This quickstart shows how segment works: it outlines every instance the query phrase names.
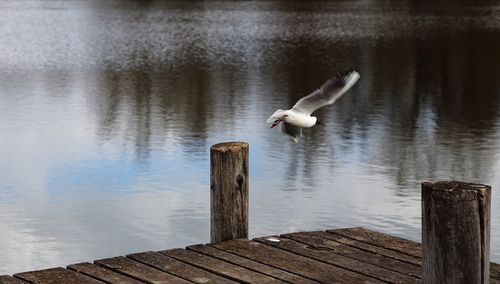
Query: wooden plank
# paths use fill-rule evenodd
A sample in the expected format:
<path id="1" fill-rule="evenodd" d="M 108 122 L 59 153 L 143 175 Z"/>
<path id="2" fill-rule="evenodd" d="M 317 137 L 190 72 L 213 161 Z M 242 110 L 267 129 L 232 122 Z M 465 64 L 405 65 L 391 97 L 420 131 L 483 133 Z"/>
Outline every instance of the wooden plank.
<path id="1" fill-rule="evenodd" d="M 380 267 L 415 277 L 421 278 L 422 272 L 422 266 L 411 264 L 390 258 L 370 252 L 361 250 L 329 239 L 323 238 L 322 235 L 330 233 L 322 232 L 308 232 L 306 233 L 295 233 L 282 235 L 282 237 L 288 238 L 308 245 L 309 249 L 321 251 L 328 251 L 347 257 L 371 264 Z"/>
<path id="2" fill-rule="evenodd" d="M 0 284 L 26 284 L 27 282 L 21 280 L 8 275 L 2 275 L 4 276 L 0 276 Z"/>
<path id="3" fill-rule="evenodd" d="M 236 281 L 246 283 L 285 283 L 284 281 L 262 274 L 228 262 L 192 251 L 183 249 L 172 249 L 174 250 L 161 251 L 160 253 L 206 270 L 211 272 Z"/>
<path id="4" fill-rule="evenodd" d="M 422 261 L 421 257 L 413 256 L 395 251 L 354 239 L 337 234 L 330 231 L 331 232 L 315 232 L 315 234 L 319 234 L 321 237 L 341 243 L 350 246 L 366 251 L 374 253 L 391 258 L 412 264 L 420 266 L 422 265 Z"/>
<path id="5" fill-rule="evenodd" d="M 40 284 L 58 284 L 62 283 L 69 284 L 92 284 L 103 283 L 103 282 L 96 280 L 82 274 L 59 267 L 50 269 L 36 271 L 19 273 L 14 275 L 16 277 L 31 283 Z"/>
<path id="6" fill-rule="evenodd" d="M 272 266 L 322 283 L 342 282 L 349 283 L 382 283 L 381 281 L 338 267 L 315 260 L 292 253 L 257 242 L 253 242 L 242 239 L 213 244 L 211 246 Z"/>
<path id="7" fill-rule="evenodd" d="M 421 257 L 422 253 L 421 244 L 416 242 L 392 236 L 381 233 L 363 228 L 359 227 L 354 228 L 340 229 L 332 230 L 328 230 L 328 232 L 332 232 L 354 239 L 396 251 L 417 257 Z"/>
<path id="8" fill-rule="evenodd" d="M 101 266 L 86 262 L 85 263 L 81 263 L 70 265 L 66 268 L 78 272 L 97 279 L 102 281 L 106 283 L 116 283 L 131 284 L 135 284 L 144 283 L 124 275 Z"/>
<path id="9" fill-rule="evenodd" d="M 400 252 L 422 259 L 421 250 L 421 244 L 419 243 L 393 236 L 388 235 L 367 229 L 363 228 L 349 228 L 347 229 L 340 229 L 330 230 L 326 231 L 333 234 L 332 235 L 338 234 L 344 237 L 367 243 L 378 247 Z M 492 262 L 490 262 L 490 278 L 496 280 L 500 280 L 500 265 Z M 336 240 L 341 241 L 335 237 L 331 236 Z M 357 246 L 360 243 L 352 243 Z M 384 252 L 380 254 L 386 255 Z"/>
<path id="10" fill-rule="evenodd" d="M 116 271 L 121 273 L 148 283 L 162 283 L 183 284 L 190 283 L 190 282 L 159 270 L 153 268 L 140 263 L 122 256 L 118 257 L 110 258 L 95 261 L 95 263 Z"/>
<path id="11" fill-rule="evenodd" d="M 127 257 L 158 269 L 195 283 L 222 283 L 233 284 L 238 283 L 206 271 L 167 256 L 156 252 L 145 252 L 135 254 L 127 255 Z"/>
<path id="12" fill-rule="evenodd" d="M 187 247 L 187 249 L 191 250 L 226 261 L 261 273 L 273 277 L 283 280 L 289 283 L 296 284 L 315 284 L 319 283 L 319 282 L 308 279 L 273 267 L 224 251 L 220 250 L 216 248 L 205 245 L 196 245 Z"/>
<path id="13" fill-rule="evenodd" d="M 310 245 L 292 240 L 290 239 L 277 236 L 270 236 L 272 237 L 267 237 L 255 239 L 256 241 L 297 254 L 326 263 L 362 274 L 369 277 L 373 277 L 385 282 L 394 283 L 417 283 L 421 282 L 421 279 L 387 269 L 335 253 L 336 249 L 325 245 L 320 245 L 321 239 L 317 240 L 316 245 Z"/>

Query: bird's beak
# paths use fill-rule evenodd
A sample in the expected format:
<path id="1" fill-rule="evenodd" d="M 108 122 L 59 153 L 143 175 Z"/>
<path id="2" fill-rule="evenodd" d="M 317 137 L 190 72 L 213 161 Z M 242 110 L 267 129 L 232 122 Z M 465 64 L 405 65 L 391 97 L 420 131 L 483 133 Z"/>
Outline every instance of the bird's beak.
<path id="1" fill-rule="evenodd" d="M 326 126 L 325 124 L 320 121 L 317 122 L 319 125 Z"/>
<path id="2" fill-rule="evenodd" d="M 279 119 L 275 121 L 274 122 L 270 128 L 272 128 L 276 127 L 279 123 L 283 121 L 284 120 Z"/>

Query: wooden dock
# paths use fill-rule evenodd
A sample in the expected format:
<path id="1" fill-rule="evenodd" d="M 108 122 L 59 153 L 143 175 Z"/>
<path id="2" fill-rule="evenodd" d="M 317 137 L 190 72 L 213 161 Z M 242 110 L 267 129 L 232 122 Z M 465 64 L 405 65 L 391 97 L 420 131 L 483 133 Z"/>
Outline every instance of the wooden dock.
<path id="1" fill-rule="evenodd" d="M 487 185 L 450 181 L 422 182 L 422 240 L 425 245 L 362 228 L 355 228 L 293 233 L 248 240 L 248 144 L 240 142 L 214 144 L 211 148 L 211 221 L 211 243 L 204 245 L 195 245 L 182 249 L 138 253 L 56 268 L 14 274 L 13 276 L 0 276 L 0 284 L 9 283 L 65 284 L 82 283 L 298 283 L 435 283 L 500 284 L 500 265 L 489 262 L 490 239 L 491 187 Z"/>
<path id="2" fill-rule="evenodd" d="M 164 251 L 139 253 L 70 265 L 65 268 L 55 268 L 37 271 L 19 273 L 12 276 L 0 276 L 0 284 L 23 283 L 69 283 L 238 283 L 295 283 L 299 284 L 316 283 L 422 283 L 422 262 L 421 247 L 419 243 L 361 228 L 350 228 L 324 231 L 304 232 L 257 238 L 252 241 L 241 239 L 203 245 L 189 246 L 185 249 L 173 249 Z M 500 283 L 500 265 L 491 262 L 490 271 L 490 283 Z"/>

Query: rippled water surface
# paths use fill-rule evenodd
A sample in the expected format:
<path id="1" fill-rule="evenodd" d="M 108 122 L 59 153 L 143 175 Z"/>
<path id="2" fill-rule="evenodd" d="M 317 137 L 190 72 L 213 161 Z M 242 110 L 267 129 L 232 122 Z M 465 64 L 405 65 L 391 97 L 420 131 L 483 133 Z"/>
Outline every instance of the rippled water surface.
<path id="1" fill-rule="evenodd" d="M 450 179 L 487 183 L 493 186 L 492 215 L 492 260 L 500 261 L 500 100 L 500 7 L 490 4 L 429 6 L 401 0 L 393 4 L 369 0 L 354 2 L 249 2 L 63 1 L 0 1 L 0 261 L 0 274 L 58 266 L 134 252 L 183 246 L 209 241 L 209 147 L 217 142 L 239 140 L 250 143 L 250 236 L 259 236 L 292 231 L 362 226 L 420 241 L 420 181 Z M 316 112 L 328 127 L 310 129 L 297 145 L 264 122 L 275 109 L 289 107 L 336 72 L 353 68 L 361 72 L 361 80 L 348 94 L 332 106 Z"/>

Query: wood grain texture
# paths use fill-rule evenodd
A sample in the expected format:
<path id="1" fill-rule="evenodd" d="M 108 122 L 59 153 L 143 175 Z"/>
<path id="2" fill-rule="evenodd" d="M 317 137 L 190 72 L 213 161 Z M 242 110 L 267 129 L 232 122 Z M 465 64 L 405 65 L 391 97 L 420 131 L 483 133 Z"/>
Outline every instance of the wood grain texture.
<path id="1" fill-rule="evenodd" d="M 374 245 L 381 247 L 387 248 L 395 251 L 413 256 L 420 257 L 422 256 L 420 243 L 388 235 L 360 227 L 353 228 L 339 229 L 327 231 L 344 236 L 356 240 L 365 242 Z"/>
<path id="2" fill-rule="evenodd" d="M 226 240 L 241 238 L 248 238 L 248 155 L 249 147 L 247 143 L 241 142 L 230 142 L 213 145 L 210 150 L 211 170 L 211 242 L 220 242 Z"/>
<path id="3" fill-rule="evenodd" d="M 207 272 L 207 271 L 185 263 L 157 252 L 146 252 L 144 253 L 140 253 L 128 255 L 126 256 L 130 258 L 155 268 L 169 273 L 189 281 L 202 284 L 207 283 L 235 284 L 237 282 L 231 281 L 231 280 L 212 273 Z"/>
<path id="4" fill-rule="evenodd" d="M 328 264 L 306 257 L 260 243 L 242 239 L 213 244 L 209 244 L 212 246 L 268 265 L 323 283 L 334 283 L 338 282 L 349 283 L 383 283 L 382 281 L 353 272 L 333 265 Z"/>
<path id="5" fill-rule="evenodd" d="M 91 277 L 97 279 L 106 283 L 114 283 L 133 284 L 137 284 L 144 283 L 124 275 L 101 266 L 86 262 L 85 263 L 81 263 L 70 265 L 66 268 Z"/>
<path id="6" fill-rule="evenodd" d="M 370 277 L 390 283 L 419 283 L 421 279 L 393 271 L 382 267 L 341 255 L 336 253 L 337 248 L 333 245 L 330 246 L 321 244 L 321 241 L 316 240 L 313 244 L 307 244 L 295 241 L 294 240 L 278 236 L 273 236 L 254 239 L 256 241 L 278 248 L 300 255 L 339 267 Z"/>
<path id="7" fill-rule="evenodd" d="M 173 258 L 180 260 L 211 272 L 236 281 L 246 283 L 286 283 L 280 280 L 245 268 L 228 262 L 189 250 L 179 249 L 172 249 L 174 250 L 161 251 L 161 253 Z"/>
<path id="8" fill-rule="evenodd" d="M 424 283 L 487 283 L 489 279 L 489 252 L 491 192 L 491 187 L 486 185 L 474 184 L 451 181 L 441 182 L 431 183 L 422 183 L 422 221 L 423 275 Z"/>
<path id="9" fill-rule="evenodd" d="M 363 249 L 368 249 L 378 253 L 381 252 L 384 256 L 387 252 L 385 249 L 393 251 L 412 251 L 413 255 L 416 251 L 421 251 L 421 244 L 419 243 L 393 236 L 388 235 L 378 232 L 363 228 L 350 228 L 346 229 L 342 229 L 328 230 L 327 232 L 335 236 L 335 232 L 342 232 L 346 235 L 349 235 L 356 239 L 355 242 L 347 242 L 355 246 L 363 247 Z M 490 284 L 500 279 L 500 265 L 496 263 L 490 262 Z M 360 243 L 370 244 L 371 247 L 360 246 Z M 355 231 L 363 232 L 357 236 Z M 417 258 L 422 259 L 422 254 L 420 253 Z M 399 255 L 391 255 L 394 256 L 399 260 Z M 380 251 L 375 248 L 380 248 L 384 250 Z M 339 240 L 336 236 L 335 240 Z M 342 236 L 343 237 L 349 239 L 348 237 Z M 359 241 L 361 239 L 364 241 Z"/>
<path id="10" fill-rule="evenodd" d="M 95 261 L 95 263 L 103 266 L 107 268 L 129 276 L 133 278 L 138 279 L 147 283 L 163 283 L 182 284 L 191 283 L 185 280 L 143 264 L 122 256 L 118 257 L 110 258 Z"/>
<path id="11" fill-rule="evenodd" d="M 334 233 L 335 229 L 327 232 L 313 232 L 313 234 L 317 234 L 326 239 L 332 240 L 361 250 L 370 252 L 404 262 L 415 265 L 420 266 L 422 265 L 421 255 L 417 256 L 413 256 L 408 254 L 399 252 L 392 249 L 386 248 L 366 242 L 354 239 Z"/>
<path id="12" fill-rule="evenodd" d="M 79 273 L 62 268 L 61 267 L 49 269 L 15 274 L 15 277 L 21 278 L 21 279 L 31 283 L 38 284 L 59 284 L 63 283 L 68 284 L 94 284 L 105 283 Z"/>
<path id="13" fill-rule="evenodd" d="M 187 249 L 200 253 L 223 260 L 230 263 L 243 267 L 247 268 L 260 273 L 294 284 L 315 284 L 319 283 L 319 282 L 302 277 L 298 275 L 294 274 L 257 262 L 253 260 L 236 255 L 216 248 L 205 245 L 196 245 L 187 247 Z"/>
<path id="14" fill-rule="evenodd" d="M 307 245 L 306 247 L 314 250 L 330 252 L 354 259 L 359 261 L 388 269 L 400 273 L 418 278 L 421 278 L 422 273 L 422 269 L 420 265 L 412 264 L 374 253 L 369 251 L 362 250 L 355 247 L 346 245 L 342 243 L 324 237 L 330 235 L 330 233 L 322 232 L 306 232 L 304 233 L 299 233 L 287 234 L 280 236 L 300 242 Z"/>
<path id="15" fill-rule="evenodd" d="M 8 275 L 2 275 L 4 276 L 0 276 L 0 284 L 26 284 L 27 282 L 21 280 Z"/>

